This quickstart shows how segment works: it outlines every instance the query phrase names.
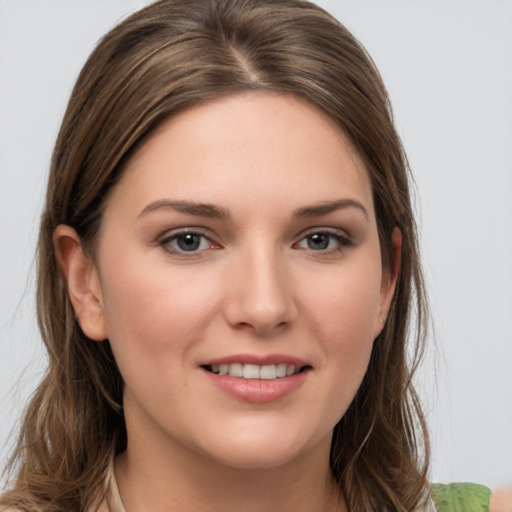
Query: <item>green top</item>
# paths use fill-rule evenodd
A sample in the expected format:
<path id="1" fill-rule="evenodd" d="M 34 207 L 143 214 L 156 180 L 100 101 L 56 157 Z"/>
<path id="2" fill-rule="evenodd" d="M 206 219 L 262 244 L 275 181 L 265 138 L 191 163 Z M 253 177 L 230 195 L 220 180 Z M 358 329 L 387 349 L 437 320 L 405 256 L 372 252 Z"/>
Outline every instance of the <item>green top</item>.
<path id="1" fill-rule="evenodd" d="M 491 491 L 486 487 L 481 485 L 470 483 L 452 483 L 447 485 L 441 484 L 433 484 L 433 498 L 438 512 L 488 512 Z"/>

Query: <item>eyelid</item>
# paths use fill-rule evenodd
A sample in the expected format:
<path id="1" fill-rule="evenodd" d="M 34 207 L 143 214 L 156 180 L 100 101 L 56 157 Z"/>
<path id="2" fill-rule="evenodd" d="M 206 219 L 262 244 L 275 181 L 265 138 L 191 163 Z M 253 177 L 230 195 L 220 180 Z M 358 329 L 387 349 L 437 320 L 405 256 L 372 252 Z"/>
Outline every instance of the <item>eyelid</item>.
<path id="1" fill-rule="evenodd" d="M 298 242 L 299 241 L 308 236 L 315 234 L 326 234 L 331 235 L 337 237 L 341 237 L 352 243 L 355 241 L 353 235 L 344 229 L 331 227 L 321 226 L 315 226 L 302 231 L 297 238 Z"/>
<path id="2" fill-rule="evenodd" d="M 204 228 L 192 226 L 187 226 L 185 227 L 178 227 L 165 230 L 162 234 L 158 236 L 158 241 L 164 241 L 167 239 L 183 234 L 183 235 L 188 234 L 196 234 L 204 236 L 209 239 L 209 236 Z"/>

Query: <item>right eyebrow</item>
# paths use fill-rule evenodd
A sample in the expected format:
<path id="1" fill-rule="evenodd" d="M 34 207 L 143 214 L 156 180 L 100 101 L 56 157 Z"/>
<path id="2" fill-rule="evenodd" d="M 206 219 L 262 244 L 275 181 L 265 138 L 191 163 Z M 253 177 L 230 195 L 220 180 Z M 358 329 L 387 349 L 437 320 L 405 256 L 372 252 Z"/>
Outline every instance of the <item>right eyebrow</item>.
<path id="1" fill-rule="evenodd" d="M 319 217 L 340 209 L 353 208 L 357 209 L 362 212 L 368 220 L 368 212 L 361 202 L 355 199 L 349 198 L 345 198 L 332 201 L 328 201 L 310 206 L 303 207 L 299 209 L 294 213 L 294 217 L 298 218 L 311 217 Z"/>
<path id="2" fill-rule="evenodd" d="M 231 214 L 225 209 L 212 204 L 178 200 L 160 199 L 145 206 L 138 216 L 138 218 L 150 212 L 160 209 L 170 209 L 182 213 L 195 216 L 219 219 L 229 219 Z"/>

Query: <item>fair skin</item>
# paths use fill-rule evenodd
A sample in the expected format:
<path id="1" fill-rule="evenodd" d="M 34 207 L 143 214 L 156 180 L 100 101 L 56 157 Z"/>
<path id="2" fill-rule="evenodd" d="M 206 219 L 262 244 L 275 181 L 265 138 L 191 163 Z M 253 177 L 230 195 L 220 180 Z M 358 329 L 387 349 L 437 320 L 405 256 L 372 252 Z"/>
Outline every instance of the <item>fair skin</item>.
<path id="1" fill-rule="evenodd" d="M 109 339 L 124 382 L 124 405 L 129 447 L 116 461 L 116 474 L 126 511 L 279 511 L 346 510 L 344 500 L 332 483 L 329 467 L 329 449 L 333 428 L 349 406 L 365 373 L 374 340 L 383 326 L 394 290 L 400 259 L 401 232 L 393 232 L 393 263 L 390 271 L 383 271 L 370 182 L 364 165 L 341 130 L 327 116 L 304 101 L 284 95 L 252 92 L 207 102 L 185 110 L 162 124 L 129 161 L 118 184 L 108 198 L 94 258 L 87 257 L 73 228 L 60 225 L 53 239 L 79 323 L 86 335 L 95 340 Z"/>

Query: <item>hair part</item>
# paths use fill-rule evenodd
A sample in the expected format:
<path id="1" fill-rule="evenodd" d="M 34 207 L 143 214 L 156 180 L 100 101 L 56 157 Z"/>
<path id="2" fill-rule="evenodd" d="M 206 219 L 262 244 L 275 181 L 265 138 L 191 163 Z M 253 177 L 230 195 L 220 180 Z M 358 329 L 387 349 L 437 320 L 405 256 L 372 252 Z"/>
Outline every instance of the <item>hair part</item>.
<path id="1" fill-rule="evenodd" d="M 59 223 L 74 227 L 93 258 L 105 203 L 131 155 L 164 119 L 190 106 L 214 98 L 257 89 L 298 96 L 328 114 L 347 135 L 364 162 L 370 177 L 384 268 L 391 268 L 391 233 L 398 226 L 403 238 L 401 267 L 395 293 L 384 329 L 376 340 L 365 378 L 346 414 L 335 427 L 331 449 L 331 470 L 352 510 L 409 511 L 419 505 L 426 493 L 429 452 L 426 425 L 411 379 L 423 352 L 428 314 L 420 264 L 415 223 L 410 200 L 408 163 L 394 126 L 387 93 L 375 65 L 357 40 L 335 19 L 315 5 L 299 0 L 161 0 L 132 15 L 104 36 L 85 64 L 71 95 L 54 150 L 38 245 L 38 321 L 49 357 L 47 373 L 28 406 L 10 468 L 17 473 L 12 489 L 4 494 L 0 503 L 24 511 L 81 511 L 96 507 L 105 495 L 105 475 L 112 458 L 126 448 L 126 430 L 122 407 L 122 381 L 107 340 L 100 343 L 86 338 L 77 323 L 64 282 L 58 270 L 52 238 Z M 411 336 L 415 349 L 412 361 L 406 359 L 406 345 Z M 416 328 L 409 332 L 413 311 Z"/>

